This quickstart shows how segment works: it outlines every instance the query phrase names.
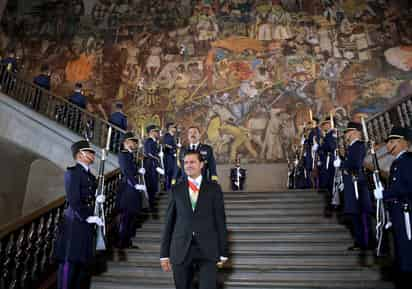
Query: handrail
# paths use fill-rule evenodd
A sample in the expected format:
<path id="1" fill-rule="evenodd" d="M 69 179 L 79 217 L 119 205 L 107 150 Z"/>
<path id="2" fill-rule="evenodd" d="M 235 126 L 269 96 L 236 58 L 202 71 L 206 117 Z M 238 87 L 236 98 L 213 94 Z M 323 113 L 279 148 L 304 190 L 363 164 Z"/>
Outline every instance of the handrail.
<path id="1" fill-rule="evenodd" d="M 5 225 L 1 227 L 0 238 L 0 289 L 23 289 L 34 288 L 33 284 L 36 284 L 42 281 L 47 273 L 54 268 L 54 245 L 65 205 L 65 198 L 63 197 L 52 202 L 46 206 L 14 222 Z M 111 223 L 114 217 L 116 200 L 116 195 L 120 179 L 120 170 L 116 170 L 106 174 L 106 188 L 105 215 L 107 223 Z"/>
<path id="2" fill-rule="evenodd" d="M 412 125 L 412 95 L 409 95 L 395 102 L 388 108 L 384 111 L 376 114 L 366 120 L 366 124 L 368 132 L 370 138 L 374 140 L 376 144 L 383 143 L 389 134 L 392 127 L 396 126 L 407 127 Z"/>
<path id="3" fill-rule="evenodd" d="M 110 151 L 114 153 L 118 153 L 120 146 L 120 137 L 126 132 L 118 127 L 80 107 L 72 103 L 63 97 L 54 95 L 49 91 L 34 84 L 22 78 L 22 76 L 7 70 L 5 65 L 0 64 L 0 84 L 2 92 L 23 104 L 24 104 L 50 119 L 55 121 L 81 136 L 86 137 L 94 144 L 99 147 L 104 147 L 106 142 L 108 129 L 111 125 L 113 129 Z"/>

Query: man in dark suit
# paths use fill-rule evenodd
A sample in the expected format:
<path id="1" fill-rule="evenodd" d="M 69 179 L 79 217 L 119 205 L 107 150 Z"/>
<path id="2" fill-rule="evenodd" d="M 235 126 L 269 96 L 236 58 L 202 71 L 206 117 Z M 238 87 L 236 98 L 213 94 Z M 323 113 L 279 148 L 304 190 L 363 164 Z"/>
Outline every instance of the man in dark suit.
<path id="1" fill-rule="evenodd" d="M 200 143 L 201 134 L 199 128 L 194 126 L 188 128 L 188 138 L 189 144 L 181 149 L 179 156 L 180 168 L 183 168 L 183 159 L 187 151 L 195 151 L 199 152 L 204 162 L 202 173 L 203 177 L 209 181 L 218 182 L 218 179 L 216 167 L 216 163 L 212 147 L 206 144 Z M 184 171 L 185 170 L 181 169 L 181 179 L 184 180 L 186 176 Z M 177 179 L 178 172 L 176 172 L 174 177 L 172 181 L 172 184 L 176 183 Z"/>
<path id="2" fill-rule="evenodd" d="M 227 232 L 223 196 L 219 185 L 204 178 L 201 173 L 204 165 L 199 152 L 189 150 L 184 157 L 184 169 L 187 176 L 183 181 L 172 188 L 169 205 L 167 210 L 165 226 L 161 245 L 160 260 L 162 269 L 167 272 L 173 270 L 176 289 L 190 289 L 193 276 L 193 265 L 199 265 L 199 289 L 216 289 L 216 279 L 217 271 L 216 266 L 227 261 L 228 252 L 227 245 Z"/>

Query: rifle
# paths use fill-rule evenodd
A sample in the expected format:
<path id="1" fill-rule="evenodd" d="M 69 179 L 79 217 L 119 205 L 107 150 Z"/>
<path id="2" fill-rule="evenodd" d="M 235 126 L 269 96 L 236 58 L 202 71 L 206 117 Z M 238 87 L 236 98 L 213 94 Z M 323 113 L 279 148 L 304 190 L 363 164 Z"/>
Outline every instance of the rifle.
<path id="1" fill-rule="evenodd" d="M 94 212 L 94 216 L 97 216 L 103 220 L 103 226 L 97 226 L 96 231 L 96 250 L 106 250 L 106 245 L 105 241 L 106 233 L 105 217 L 104 204 L 102 203 L 95 202 Z M 106 145 L 102 150 L 101 158 L 99 166 L 98 177 L 98 184 L 95 195 L 96 198 L 101 195 L 104 196 L 105 194 L 105 189 L 104 170 L 107 153 L 109 149 L 112 131 L 112 127 L 109 126 Z"/>
<path id="2" fill-rule="evenodd" d="M 334 174 L 333 185 L 331 204 L 331 205 L 335 206 L 339 206 L 341 202 L 340 197 L 340 192 L 342 191 L 343 187 L 343 181 L 342 170 L 339 168 L 335 168 Z M 331 124 L 331 128 L 335 130 L 336 134 L 336 147 L 334 151 L 333 160 L 336 160 L 339 156 L 340 139 L 339 132 L 337 128 L 335 128 L 335 124 L 333 119 L 333 115 L 331 112 L 330 118 Z"/>
<path id="3" fill-rule="evenodd" d="M 374 147 L 374 141 L 370 139 L 368 133 L 365 121 L 363 117 L 361 117 L 362 128 L 365 140 L 372 157 L 373 168 L 373 172 L 372 172 L 374 188 L 377 189 L 383 189 L 382 183 L 380 179 L 380 170 L 377 156 Z M 382 198 L 381 200 L 376 200 L 376 233 L 377 245 L 376 252 L 377 256 L 381 256 L 381 253 L 384 229 L 386 222 L 386 217 L 384 205 Z"/>

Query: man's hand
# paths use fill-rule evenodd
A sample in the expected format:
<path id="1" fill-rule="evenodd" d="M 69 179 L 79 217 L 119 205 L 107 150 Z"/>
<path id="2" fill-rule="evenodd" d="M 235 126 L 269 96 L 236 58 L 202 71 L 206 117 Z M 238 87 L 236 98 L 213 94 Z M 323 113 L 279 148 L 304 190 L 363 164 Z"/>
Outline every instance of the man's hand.
<path id="1" fill-rule="evenodd" d="M 164 272 L 170 272 L 172 269 L 170 262 L 170 260 L 168 259 L 162 259 L 160 262 L 161 267 Z"/>
<path id="2" fill-rule="evenodd" d="M 140 184 L 136 184 L 134 188 L 137 190 L 142 191 L 147 191 L 147 189 L 145 185 Z"/>
<path id="3" fill-rule="evenodd" d="M 105 202 L 106 199 L 104 195 L 98 195 L 96 198 L 96 202 L 100 204 Z"/>
<path id="4" fill-rule="evenodd" d="M 95 224 L 99 226 L 103 226 L 104 225 L 103 221 L 100 217 L 96 216 L 89 216 L 86 220 L 86 222 L 91 224 Z"/>
<path id="5" fill-rule="evenodd" d="M 146 171 L 144 167 L 141 167 L 138 171 L 141 175 L 145 175 Z"/>
<path id="6" fill-rule="evenodd" d="M 163 169 L 159 167 L 157 167 L 156 170 L 159 174 L 164 175 L 165 173 L 164 169 Z"/>
<path id="7" fill-rule="evenodd" d="M 228 261 L 228 258 L 226 257 L 222 257 L 221 255 L 220 260 L 221 261 L 217 262 L 217 266 L 218 268 L 222 268 L 224 264 Z"/>

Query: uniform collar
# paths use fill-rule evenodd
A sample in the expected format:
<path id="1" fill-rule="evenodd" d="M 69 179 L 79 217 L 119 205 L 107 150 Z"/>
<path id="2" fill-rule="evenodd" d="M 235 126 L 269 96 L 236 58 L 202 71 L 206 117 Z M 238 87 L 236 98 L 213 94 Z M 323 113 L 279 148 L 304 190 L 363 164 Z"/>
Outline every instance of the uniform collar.
<path id="1" fill-rule="evenodd" d="M 200 142 L 197 143 L 188 145 L 190 146 L 189 147 L 189 148 L 193 148 L 191 147 L 194 146 L 196 150 L 197 148 L 198 150 L 198 148 L 200 144 Z"/>
<path id="2" fill-rule="evenodd" d="M 361 140 L 357 138 L 355 139 L 351 142 L 349 146 L 351 146 L 358 141 L 359 141 Z"/>
<path id="3" fill-rule="evenodd" d="M 190 177 L 188 177 L 188 180 L 195 184 L 198 188 L 200 188 L 202 180 L 202 176 L 201 174 L 196 178 L 194 179 Z"/>
<path id="4" fill-rule="evenodd" d="M 407 151 L 405 150 L 401 151 L 395 158 L 396 159 L 398 159 Z"/>
<path id="5" fill-rule="evenodd" d="M 77 161 L 78 164 L 82 166 L 85 170 L 87 173 L 89 170 L 89 166 L 84 163 L 80 161 Z"/>

